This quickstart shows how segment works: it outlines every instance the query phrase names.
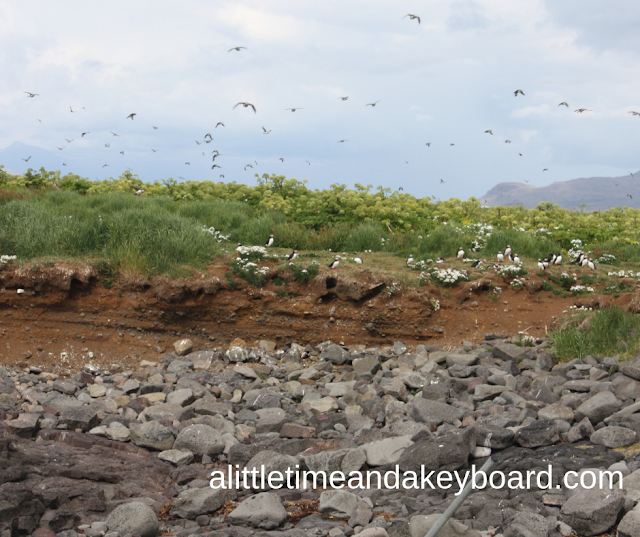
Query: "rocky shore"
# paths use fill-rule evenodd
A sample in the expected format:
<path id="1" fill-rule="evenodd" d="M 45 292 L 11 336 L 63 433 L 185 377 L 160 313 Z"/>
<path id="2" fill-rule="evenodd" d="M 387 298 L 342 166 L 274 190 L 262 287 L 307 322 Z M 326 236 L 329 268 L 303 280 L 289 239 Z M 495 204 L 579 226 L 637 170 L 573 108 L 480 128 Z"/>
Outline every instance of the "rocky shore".
<path id="1" fill-rule="evenodd" d="M 315 347 L 293 344 L 280 348 L 268 340 L 251 347 L 238 340 L 226 350 L 194 350 L 191 340 L 181 340 L 158 362 L 142 362 L 136 371 L 103 371 L 91 365 L 67 379 L 39 369 L 0 368 L 0 537 L 25 535 L 70 537 L 173 536 L 304 536 L 422 537 L 461 491 L 457 482 L 423 489 L 391 482 L 380 487 L 312 488 L 237 487 L 226 479 L 226 488 L 210 487 L 211 474 L 265 468 L 267 472 L 358 472 L 366 476 L 390 472 L 455 471 L 462 473 L 474 465 L 479 468 L 491 455 L 496 462 L 491 472 L 543 472 L 552 466 L 552 485 L 478 490 L 468 497 L 439 535 L 443 537 L 544 537 L 593 536 L 617 530 L 619 537 L 640 536 L 640 443 L 640 361 L 595 356 L 555 365 L 547 341 L 487 333 L 483 343 L 449 350 L 427 345 L 409 347 L 401 342 L 385 347 L 343 346 L 327 341 Z M 609 470 L 615 478 L 610 486 L 591 488 L 582 475 L 592 470 Z M 575 472 L 572 482 L 564 479 L 566 472 Z"/>

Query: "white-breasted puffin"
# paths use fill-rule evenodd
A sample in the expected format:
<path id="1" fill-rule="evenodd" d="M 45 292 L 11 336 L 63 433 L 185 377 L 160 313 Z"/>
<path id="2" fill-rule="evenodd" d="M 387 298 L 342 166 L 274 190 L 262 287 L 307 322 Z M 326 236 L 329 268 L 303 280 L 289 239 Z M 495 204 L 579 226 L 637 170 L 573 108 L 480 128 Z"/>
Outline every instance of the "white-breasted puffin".
<path id="1" fill-rule="evenodd" d="M 271 234 L 268 239 L 265 245 L 267 248 L 272 246 L 274 242 L 274 236 L 275 235 Z"/>
<path id="2" fill-rule="evenodd" d="M 338 265 L 339 265 L 339 256 L 336 256 L 334 260 L 328 266 L 335 271 L 336 270 Z"/>
<path id="3" fill-rule="evenodd" d="M 298 252 L 295 248 L 292 253 L 288 256 L 288 260 L 291 264 L 296 257 L 297 259 L 298 253 Z"/>

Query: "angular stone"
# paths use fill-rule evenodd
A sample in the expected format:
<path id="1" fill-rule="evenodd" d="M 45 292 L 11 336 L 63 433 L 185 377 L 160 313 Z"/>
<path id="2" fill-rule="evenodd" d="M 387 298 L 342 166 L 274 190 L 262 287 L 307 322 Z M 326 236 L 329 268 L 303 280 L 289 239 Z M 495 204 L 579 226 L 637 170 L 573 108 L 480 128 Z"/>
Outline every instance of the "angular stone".
<path id="1" fill-rule="evenodd" d="M 85 432 L 95 427 L 98 423 L 98 419 L 97 412 L 87 406 L 81 406 L 74 408 L 70 408 L 62 412 L 58 420 L 58 425 L 66 425 L 68 430 L 73 430 L 80 429 Z"/>
<path id="2" fill-rule="evenodd" d="M 566 442 L 574 443 L 582 440 L 590 438 L 595 431 L 589 419 L 585 417 L 585 418 L 578 423 L 574 424 L 571 428 L 566 434 L 564 438 Z"/>
<path id="3" fill-rule="evenodd" d="M 331 344 L 323 350 L 320 355 L 320 359 L 331 362 L 332 364 L 339 365 L 343 365 L 348 361 L 350 357 L 349 352 L 344 349 L 339 345 L 335 344 Z"/>
<path id="4" fill-rule="evenodd" d="M 588 399 L 577 408 L 575 412 L 575 420 L 580 421 L 587 416 L 592 424 L 596 424 L 617 411 L 622 406 L 620 402 L 613 393 L 606 391 L 602 391 Z"/>
<path id="5" fill-rule="evenodd" d="M 351 517 L 359 502 L 358 497 L 354 494 L 345 490 L 330 490 L 321 492 L 318 510 L 323 513 L 343 517 Z"/>
<path id="6" fill-rule="evenodd" d="M 618 537 L 640 537 L 640 510 L 634 509 L 625 514 L 617 528 L 617 533 Z"/>
<path id="7" fill-rule="evenodd" d="M 358 376 L 369 375 L 373 375 L 381 368 L 380 361 L 378 355 L 369 355 L 353 360 L 352 366 L 354 371 Z"/>
<path id="8" fill-rule="evenodd" d="M 479 446 L 488 447 L 492 449 L 504 449 L 509 447 L 513 444 L 515 434 L 512 430 L 497 426 L 485 423 L 474 423 L 473 428 L 475 433 L 476 443 Z"/>
<path id="9" fill-rule="evenodd" d="M 419 476 L 423 465 L 426 470 L 456 470 L 466 465 L 470 455 L 476 447 L 475 435 L 473 429 L 469 427 L 464 429 L 451 430 L 437 437 L 424 441 L 417 442 L 407 448 L 402 454 L 398 462 L 400 469 L 405 472 L 414 470 Z"/>
<path id="10" fill-rule="evenodd" d="M 173 345 L 174 349 L 177 356 L 184 356 L 188 354 L 192 351 L 194 346 L 193 342 L 189 339 L 184 339 L 174 342 Z"/>
<path id="11" fill-rule="evenodd" d="M 173 449 L 169 450 L 163 451 L 157 455 L 159 459 L 164 460 L 173 464 L 177 466 L 182 466 L 190 464 L 193 460 L 194 456 L 192 452 L 188 451 L 174 450 Z"/>
<path id="12" fill-rule="evenodd" d="M 13 420 L 5 420 L 4 423 L 10 433 L 23 438 L 32 438 L 38 430 L 39 415 L 34 413 L 28 413 L 26 414 L 20 414 L 18 418 Z"/>
<path id="13" fill-rule="evenodd" d="M 543 408 L 538 411 L 538 419 L 543 420 L 560 420 L 572 423 L 574 419 L 574 412 L 569 407 L 559 404 L 552 404 Z"/>
<path id="14" fill-rule="evenodd" d="M 504 361 L 512 361 L 517 362 L 519 358 L 523 355 L 527 353 L 528 349 L 526 347 L 522 347 L 508 343 L 501 342 L 496 344 L 493 348 L 493 355 L 494 357 Z"/>
<path id="15" fill-rule="evenodd" d="M 554 444 L 560 440 L 557 427 L 554 421 L 548 420 L 539 420 L 534 422 L 527 426 L 519 429 L 515 434 L 514 440 L 519 445 L 523 447 L 532 448 L 540 447 Z"/>
<path id="16" fill-rule="evenodd" d="M 166 399 L 168 404 L 175 404 L 183 407 L 188 405 L 194 402 L 195 398 L 192 390 L 188 389 L 178 389 L 168 394 Z"/>
<path id="17" fill-rule="evenodd" d="M 449 368 L 455 365 L 460 365 L 466 367 L 476 365 L 478 361 L 478 356 L 474 354 L 449 354 L 446 358 L 446 363 Z"/>
<path id="18" fill-rule="evenodd" d="M 376 441 L 361 445 L 360 448 L 365 451 L 367 464 L 371 466 L 378 466 L 396 463 L 400 458 L 404 451 L 412 444 L 411 437 L 407 436 L 398 436 Z"/>
<path id="19" fill-rule="evenodd" d="M 438 520 L 441 516 L 440 512 L 429 515 L 416 515 L 411 518 L 409 524 L 410 537 L 424 537 Z M 481 534 L 477 531 L 469 528 L 465 525 L 454 519 L 449 519 L 438 533 L 438 537 L 480 537 Z"/>
<path id="20" fill-rule="evenodd" d="M 411 411 L 411 417 L 416 421 L 423 423 L 431 423 L 438 425 L 444 422 L 452 424 L 463 417 L 464 411 L 458 408 L 436 401 L 429 400 L 421 398 L 415 398 L 413 401 L 413 408 Z"/>
<path id="21" fill-rule="evenodd" d="M 288 438 L 311 438 L 315 437 L 316 433 L 315 428 L 305 426 L 290 422 L 288 422 L 283 424 L 280 430 L 280 436 Z"/>

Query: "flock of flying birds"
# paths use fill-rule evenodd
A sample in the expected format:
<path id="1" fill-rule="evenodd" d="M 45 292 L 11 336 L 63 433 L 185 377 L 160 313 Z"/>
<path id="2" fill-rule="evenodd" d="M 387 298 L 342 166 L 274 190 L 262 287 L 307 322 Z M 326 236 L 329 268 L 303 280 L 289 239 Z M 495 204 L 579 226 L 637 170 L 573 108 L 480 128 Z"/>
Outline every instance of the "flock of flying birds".
<path id="1" fill-rule="evenodd" d="M 232 108 L 234 110 L 239 107 L 252 110 L 257 115 L 257 108 L 253 103 L 242 101 L 235 104 Z M 222 166 L 214 161 L 222 155 L 215 148 L 210 154 L 212 158 L 211 170 L 222 169 Z M 199 147 L 203 144 L 210 144 L 214 139 L 210 132 L 204 135 L 203 140 L 196 140 L 195 142 Z M 409 13 L 403 17 L 403 19 L 416 20 L 419 25 L 421 22 L 420 16 Z M 240 52 L 248 48 L 240 45 L 228 49 L 228 52 Z M 593 112 L 593 110 L 582 107 L 574 110 L 575 113 L 582 114 L 586 112 Z M 513 92 L 515 97 L 526 95 L 523 89 L 517 89 Z M 243 166 L 245 171 L 249 168 L 253 169 L 254 165 L 258 165 L 256 160 Z M 28 98 L 34 98 L 40 94 L 27 91 L 24 91 Z M 293 113 L 304 108 L 298 107 L 284 109 Z M 364 105 L 373 108 L 380 102 L 379 100 Z M 268 135 L 273 131 L 262 126 L 263 134 Z M 124 118 L 133 120 L 137 115 L 136 113 L 131 113 Z M 225 127 L 224 122 L 218 121 L 214 128 Z M 634 116 L 640 116 L 640 111 L 629 111 L 628 113 Z M 494 135 L 493 129 L 488 129 L 483 132 L 492 136 Z M 568 102 L 564 101 L 557 105 L 569 108 Z M 81 139 L 91 134 L 90 132 L 82 132 L 80 135 Z M 350 96 L 343 96 L 338 98 L 342 101 L 347 101 Z M 347 139 L 340 139 L 337 143 L 345 143 L 351 141 Z M 63 150 L 68 146 L 63 145 L 62 147 L 56 146 L 59 151 Z M 106 150 L 111 147 L 111 143 L 104 143 Z M 30 162 L 31 156 L 21 159 L 26 162 Z M 67 145 L 72 143 L 75 139 L 66 139 Z M 201 151 L 201 157 L 207 157 L 206 151 Z M 121 137 L 115 132 L 109 131 L 115 137 Z M 511 140 L 505 138 L 504 143 L 511 144 Z M 191 161 L 187 161 L 183 164 L 190 167 Z M 440 179 L 439 184 L 445 184 L 446 180 Z M 157 153 L 158 149 L 150 148 L 153 153 Z M 70 112 L 73 113 L 77 112 L 70 106 Z M 118 153 L 123 156 L 126 152 L 122 150 Z M 431 147 L 432 143 L 427 141 L 426 146 Z M 285 157 L 280 157 L 279 160 L 284 163 Z M 108 167 L 110 163 L 105 163 L 102 168 Z M 224 173 L 220 173 L 220 178 L 225 178 Z M 152 126 L 153 130 L 158 130 L 158 126 Z M 628 198 L 632 198 L 632 194 L 627 194 Z M 549 168 L 545 168 L 541 171 L 546 172 Z M 311 165 L 310 161 L 306 160 L 307 164 Z M 456 146 L 453 142 L 449 146 Z M 530 181 L 525 178 L 527 184 Z M 400 186 L 399 191 L 404 190 Z M 521 152 L 518 156 L 523 156 Z M 66 167 L 66 162 L 62 164 Z"/>

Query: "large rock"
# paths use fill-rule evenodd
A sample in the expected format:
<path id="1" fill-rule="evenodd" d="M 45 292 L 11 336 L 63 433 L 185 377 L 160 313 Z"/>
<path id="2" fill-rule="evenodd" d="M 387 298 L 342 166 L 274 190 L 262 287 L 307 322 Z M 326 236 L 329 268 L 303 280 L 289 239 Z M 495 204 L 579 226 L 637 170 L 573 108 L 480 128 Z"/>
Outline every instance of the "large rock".
<path id="1" fill-rule="evenodd" d="M 613 527 L 624 504 L 624 496 L 619 490 L 602 490 L 593 489 L 578 492 L 569 498 L 563 505 L 560 512 L 560 519 L 574 529 L 579 536 L 590 537 L 601 534 Z"/>
<path id="2" fill-rule="evenodd" d="M 618 537 L 640 537 L 640 511 L 634 508 L 634 509 L 628 512 L 622 519 L 617 528 Z"/>
<path id="3" fill-rule="evenodd" d="M 196 454 L 205 455 L 215 455 L 220 453 L 224 450 L 225 444 L 220 432 L 209 425 L 201 424 L 196 424 L 185 427 L 178 435 L 172 448 L 179 450 L 188 450 Z"/>
<path id="4" fill-rule="evenodd" d="M 572 423 L 574 419 L 574 413 L 572 409 L 566 406 L 559 404 L 552 404 L 543 408 L 538 411 L 538 419 L 543 420 L 560 420 Z"/>
<path id="5" fill-rule="evenodd" d="M 319 503 L 319 510 L 320 512 L 336 516 L 345 517 L 351 517 L 359 502 L 358 496 L 345 490 L 329 490 L 321 493 Z"/>
<path id="6" fill-rule="evenodd" d="M 193 342 L 189 339 L 183 339 L 177 341 L 173 344 L 176 356 L 184 356 L 188 354 L 192 351 L 194 346 Z"/>
<path id="7" fill-rule="evenodd" d="M 348 351 L 344 349 L 339 345 L 335 344 L 331 344 L 323 350 L 320 355 L 320 359 L 329 361 L 336 365 L 341 365 L 347 362 L 350 356 Z"/>
<path id="8" fill-rule="evenodd" d="M 493 348 L 493 355 L 494 357 L 504 361 L 512 361 L 517 362 L 520 357 L 529 351 L 526 347 L 522 347 L 508 343 L 497 343 Z"/>
<path id="9" fill-rule="evenodd" d="M 418 515 L 411 517 L 409 524 L 410 537 L 424 537 L 441 516 L 438 512 L 430 515 Z M 438 533 L 438 537 L 480 537 L 480 533 L 477 531 L 468 527 L 457 520 L 450 518 Z"/>
<path id="10" fill-rule="evenodd" d="M 573 425 L 563 438 L 567 442 L 573 443 L 581 441 L 581 440 L 590 438 L 595 431 L 595 430 L 589 419 L 585 417 L 580 422 Z"/>
<path id="11" fill-rule="evenodd" d="M 251 496 L 244 501 L 233 511 L 228 515 L 228 519 L 234 524 L 246 524 L 256 528 L 271 530 L 277 528 L 286 520 L 287 516 L 286 511 L 282 505 L 278 496 L 269 492 L 265 492 Z"/>
<path id="12" fill-rule="evenodd" d="M 197 516 L 211 513 L 217 510 L 226 502 L 235 500 L 237 496 L 237 492 L 233 489 L 229 489 L 205 487 L 188 489 L 181 492 L 178 497 L 173 500 L 170 515 L 182 518 L 194 520 Z"/>
<path id="13" fill-rule="evenodd" d="M 394 463 L 398 461 L 405 450 L 413 444 L 409 436 L 400 436 L 383 439 L 359 446 L 365 451 L 367 464 L 371 466 L 379 466 Z"/>
<path id="14" fill-rule="evenodd" d="M 554 421 L 548 420 L 539 420 L 534 422 L 527 426 L 520 428 L 516 433 L 514 439 L 517 444 L 523 447 L 529 448 L 533 448 L 545 446 L 553 444 L 559 441 L 559 436 L 558 429 Z"/>
<path id="15" fill-rule="evenodd" d="M 130 425 L 130 434 L 132 442 L 138 446 L 161 451 L 169 450 L 173 447 L 175 439 L 170 429 L 156 421 L 151 421 L 138 425 Z"/>
<path id="16" fill-rule="evenodd" d="M 637 435 L 635 431 L 624 427 L 612 426 L 604 427 L 593 433 L 590 438 L 590 441 L 595 444 L 599 444 L 609 448 L 616 448 L 630 445 L 636 441 Z"/>
<path id="17" fill-rule="evenodd" d="M 256 468 L 260 473 L 263 465 L 265 475 L 274 474 L 279 471 L 286 480 L 286 470 L 290 468 L 293 472 L 297 471 L 298 461 L 295 457 L 288 455 L 282 454 L 272 450 L 265 450 L 260 451 L 247 462 L 246 467 L 249 472 Z M 268 480 L 265 477 L 264 489 L 261 489 L 260 479 L 257 480 L 258 487 L 257 490 L 267 490 L 270 488 Z M 279 484 L 274 481 L 274 485 Z"/>
<path id="18" fill-rule="evenodd" d="M 506 537 L 547 537 L 548 533 L 548 525 L 547 521 L 543 516 L 536 513 L 528 512 L 518 512 L 498 530 Z"/>
<path id="19" fill-rule="evenodd" d="M 411 411 L 411 417 L 416 421 L 424 423 L 432 423 L 435 425 L 439 425 L 445 422 L 452 424 L 457 420 L 460 420 L 464 415 L 464 411 L 458 408 L 436 401 L 416 397 L 413 401 L 413 407 Z"/>
<path id="20" fill-rule="evenodd" d="M 588 399 L 575 410 L 575 420 L 579 422 L 586 417 L 589 418 L 590 422 L 595 425 L 614 413 L 619 409 L 621 404 L 614 394 L 608 391 L 602 391 Z"/>
<path id="21" fill-rule="evenodd" d="M 504 449 L 509 447 L 513 444 L 515 434 L 512 430 L 494 425 L 483 423 L 477 423 L 472 426 L 475 432 L 476 442 L 477 446 L 487 447 L 493 449 Z"/>
<path id="22" fill-rule="evenodd" d="M 416 443 L 408 447 L 402 454 L 398 462 L 400 469 L 405 472 L 413 471 L 420 475 L 422 466 L 428 471 L 435 470 L 456 470 L 466 465 L 470 455 L 476 447 L 475 435 L 473 429 L 469 427 L 464 429 L 452 430 L 436 438 L 432 438 L 426 441 Z"/>
<path id="23" fill-rule="evenodd" d="M 110 532 L 118 532 L 121 536 L 130 535 L 137 535 L 141 537 L 155 537 L 159 531 L 159 524 L 158 519 L 154 511 L 149 506 L 142 502 L 130 502 L 132 503 L 122 504 L 115 508 L 108 517 L 106 521 L 107 526 Z"/>
<path id="24" fill-rule="evenodd" d="M 85 432 L 96 426 L 98 422 L 97 412 L 89 407 L 87 406 L 81 406 L 74 408 L 69 408 L 63 411 L 62 412 L 58 420 L 58 426 L 65 424 L 68 430 L 72 430 L 80 429 Z"/>
<path id="25" fill-rule="evenodd" d="M 354 372 L 359 376 L 365 376 L 374 375 L 381 367 L 379 357 L 376 355 L 368 355 L 361 358 L 354 359 L 352 364 Z"/>

